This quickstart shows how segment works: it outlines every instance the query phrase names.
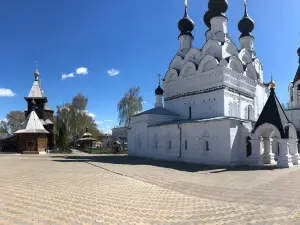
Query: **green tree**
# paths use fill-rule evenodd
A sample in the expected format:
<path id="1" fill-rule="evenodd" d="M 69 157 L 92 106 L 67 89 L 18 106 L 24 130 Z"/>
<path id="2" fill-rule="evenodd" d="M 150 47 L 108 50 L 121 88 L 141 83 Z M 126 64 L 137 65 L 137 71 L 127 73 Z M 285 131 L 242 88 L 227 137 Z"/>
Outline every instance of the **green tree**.
<path id="1" fill-rule="evenodd" d="M 7 129 L 10 135 L 17 131 L 20 127 L 21 123 L 25 120 L 25 116 L 24 112 L 18 111 L 12 111 L 8 113 L 6 117 L 7 122 Z"/>
<path id="2" fill-rule="evenodd" d="M 95 137 L 100 135 L 100 131 L 98 130 L 97 125 L 93 118 L 89 116 L 87 110 L 88 98 L 82 94 L 78 94 L 73 97 L 71 103 L 65 103 L 57 107 L 57 112 L 55 128 L 59 129 L 62 123 L 65 123 L 67 132 L 69 134 L 70 140 L 74 144 L 81 136 L 85 132 L 85 128 L 88 126 L 91 133 Z"/>
<path id="3" fill-rule="evenodd" d="M 60 127 L 59 132 L 57 143 L 61 151 L 62 150 L 68 150 L 68 136 L 66 126 L 64 122 L 63 122 Z"/>
<path id="4" fill-rule="evenodd" d="M 0 121 L 0 134 L 9 134 L 8 125 L 6 121 L 5 120 L 1 120 L 3 121 Z"/>
<path id="5" fill-rule="evenodd" d="M 119 102 L 117 108 L 119 115 L 119 124 L 121 125 L 125 125 L 125 126 L 129 124 L 130 117 L 136 114 L 141 111 L 142 111 L 143 103 L 143 97 L 139 96 L 140 92 L 140 88 L 138 87 L 132 87 L 126 92 L 124 96 Z"/>

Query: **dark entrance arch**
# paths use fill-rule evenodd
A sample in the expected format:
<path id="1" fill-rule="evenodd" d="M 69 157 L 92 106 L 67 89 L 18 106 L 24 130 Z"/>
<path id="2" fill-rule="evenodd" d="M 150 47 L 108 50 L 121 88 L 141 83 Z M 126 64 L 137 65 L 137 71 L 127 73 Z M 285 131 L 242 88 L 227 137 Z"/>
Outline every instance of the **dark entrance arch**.
<path id="1" fill-rule="evenodd" d="M 251 141 L 250 143 L 251 138 L 248 136 L 246 139 L 246 153 L 247 157 L 251 156 L 252 154 L 252 150 Z"/>

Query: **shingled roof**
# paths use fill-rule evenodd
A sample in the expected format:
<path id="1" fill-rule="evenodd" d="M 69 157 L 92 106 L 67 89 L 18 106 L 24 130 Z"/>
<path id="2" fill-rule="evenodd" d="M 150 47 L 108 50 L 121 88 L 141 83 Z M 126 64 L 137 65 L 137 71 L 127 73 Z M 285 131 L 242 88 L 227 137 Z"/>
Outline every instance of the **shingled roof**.
<path id="1" fill-rule="evenodd" d="M 40 85 L 38 80 L 35 80 L 30 91 L 28 95 L 28 98 L 43 98 L 42 89 L 41 91 Z"/>
<path id="2" fill-rule="evenodd" d="M 258 119 L 252 132 L 254 133 L 257 128 L 261 125 L 267 123 L 274 125 L 278 129 L 280 133 L 282 138 L 285 136 L 284 128 L 286 124 L 290 123 L 279 101 L 278 100 L 273 87 L 272 89 L 271 87 L 269 97 Z"/>
<path id="3" fill-rule="evenodd" d="M 157 108 L 153 108 L 149 110 L 142 112 L 131 117 L 134 117 L 143 115 L 147 115 L 151 114 L 160 115 L 175 116 L 179 116 L 179 115 L 165 108 L 159 107 L 155 107 Z"/>
<path id="4" fill-rule="evenodd" d="M 49 133 L 44 127 L 41 122 L 35 111 L 32 111 L 28 116 L 26 119 L 24 123 L 22 123 L 21 127 L 17 132 L 16 130 L 15 134 L 28 133 L 33 134 L 31 133 L 47 134 Z"/>
<path id="5" fill-rule="evenodd" d="M 48 104 L 45 104 L 44 106 L 44 110 L 51 111 L 53 111 Z"/>

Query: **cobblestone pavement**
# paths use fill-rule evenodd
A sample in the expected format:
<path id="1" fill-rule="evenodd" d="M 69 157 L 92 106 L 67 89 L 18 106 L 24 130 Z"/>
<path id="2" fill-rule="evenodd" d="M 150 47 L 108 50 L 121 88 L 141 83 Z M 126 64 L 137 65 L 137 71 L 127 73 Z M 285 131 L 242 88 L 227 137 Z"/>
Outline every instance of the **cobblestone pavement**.
<path id="1" fill-rule="evenodd" d="M 0 155 L 0 224 L 300 224 L 300 166 L 289 169 L 276 169 L 269 167 L 263 170 L 250 170 L 246 168 L 232 169 L 207 167 L 157 161 L 120 156 L 90 156 L 85 154 L 64 156 L 51 154 L 30 156 L 24 155 Z"/>

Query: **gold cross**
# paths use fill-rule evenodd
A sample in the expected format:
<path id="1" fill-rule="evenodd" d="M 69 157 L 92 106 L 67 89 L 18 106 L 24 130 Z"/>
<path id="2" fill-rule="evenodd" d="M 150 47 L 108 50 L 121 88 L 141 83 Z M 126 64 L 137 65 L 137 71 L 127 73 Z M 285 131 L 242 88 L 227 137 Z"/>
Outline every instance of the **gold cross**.
<path id="1" fill-rule="evenodd" d="M 244 0 L 244 6 L 247 6 L 247 0 Z"/>
<path id="2" fill-rule="evenodd" d="M 188 0 L 185 0 L 184 5 L 185 3 L 185 8 L 188 8 Z"/>

